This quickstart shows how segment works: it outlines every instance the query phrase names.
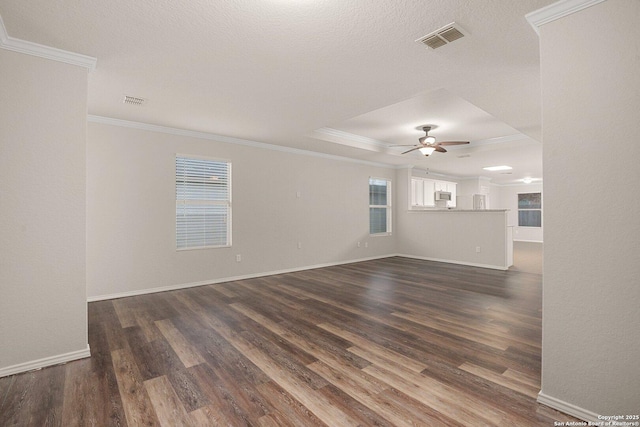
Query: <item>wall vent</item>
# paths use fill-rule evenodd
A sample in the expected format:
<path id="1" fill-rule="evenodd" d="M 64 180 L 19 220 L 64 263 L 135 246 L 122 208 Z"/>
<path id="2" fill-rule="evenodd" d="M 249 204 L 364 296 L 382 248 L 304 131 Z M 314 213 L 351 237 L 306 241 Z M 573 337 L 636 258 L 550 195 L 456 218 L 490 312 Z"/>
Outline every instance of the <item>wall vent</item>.
<path id="1" fill-rule="evenodd" d="M 416 40 L 418 42 L 423 44 L 432 50 L 446 45 L 465 36 L 466 32 L 457 24 L 454 22 L 447 25 Z"/>
<path id="2" fill-rule="evenodd" d="M 140 105 L 146 104 L 146 100 L 142 98 L 125 95 L 123 101 L 124 104 L 135 105 L 139 106 Z"/>

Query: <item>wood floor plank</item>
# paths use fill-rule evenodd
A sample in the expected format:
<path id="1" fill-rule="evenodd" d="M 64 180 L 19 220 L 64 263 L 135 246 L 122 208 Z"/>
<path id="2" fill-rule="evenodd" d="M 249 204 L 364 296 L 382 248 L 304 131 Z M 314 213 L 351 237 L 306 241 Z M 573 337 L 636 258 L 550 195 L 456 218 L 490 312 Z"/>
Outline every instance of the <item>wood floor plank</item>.
<path id="1" fill-rule="evenodd" d="M 172 370 L 167 376 L 174 390 L 185 408 L 186 412 L 191 412 L 201 407 L 206 406 L 210 403 L 208 399 L 199 386 L 191 371 L 187 369 L 182 370 Z"/>
<path id="2" fill-rule="evenodd" d="M 211 406 L 206 406 L 197 409 L 189 413 L 189 417 L 191 421 L 191 425 L 195 427 L 213 427 L 234 425 L 233 423 L 220 412 Z"/>
<path id="3" fill-rule="evenodd" d="M 324 323 L 317 326 L 336 335 L 348 340 L 357 346 L 367 348 L 371 354 L 375 354 L 377 360 L 387 360 L 402 364 L 405 367 L 416 372 L 420 372 L 425 369 L 425 365 L 403 355 L 376 344 L 348 331 L 327 323 Z"/>
<path id="4" fill-rule="evenodd" d="M 364 369 L 365 372 L 387 383 L 394 388 L 411 397 L 425 404 L 437 412 L 448 415 L 455 420 L 459 420 L 466 425 L 501 425 L 503 420 L 492 413 L 488 413 L 482 408 L 467 407 L 468 399 L 464 402 L 451 399 L 450 394 L 446 392 L 442 393 L 443 389 L 439 385 L 435 384 L 435 390 L 430 387 L 433 384 L 423 384 L 423 381 L 415 377 L 408 379 L 380 366 L 372 365 Z"/>
<path id="5" fill-rule="evenodd" d="M 135 315 L 137 325 L 140 327 L 145 337 L 147 342 L 150 342 L 161 338 L 162 336 L 154 321 L 154 318 L 147 312 L 143 311 Z"/>
<path id="6" fill-rule="evenodd" d="M 279 292 L 268 285 L 268 280 L 259 278 L 248 281 L 243 281 L 237 282 L 237 286 L 246 289 L 251 295 L 257 295 L 261 298 L 274 302 L 282 307 L 286 307 L 291 310 L 302 310 L 306 306 L 300 303 L 298 299 L 285 292 Z"/>
<path id="7" fill-rule="evenodd" d="M 482 414 L 486 421 L 498 424 L 505 422 L 511 422 L 517 425 L 526 425 L 527 420 L 503 410 L 496 406 L 490 401 L 481 402 L 483 396 L 475 395 L 468 395 L 464 390 L 460 390 L 426 375 L 416 375 L 409 377 L 410 370 L 400 364 L 387 360 L 383 360 L 363 369 L 364 371 L 382 380 L 386 377 L 386 382 L 394 381 L 398 378 L 410 379 L 409 383 L 420 389 L 428 389 L 440 399 L 432 402 L 431 406 L 437 409 L 437 405 L 441 404 L 441 400 L 451 407 L 458 405 L 463 405 L 460 409 L 463 413 L 465 420 L 469 415 L 468 410 L 473 409 L 473 414 Z M 363 357 L 375 360 L 376 355 L 371 350 L 354 347 L 349 350 Z M 397 387 L 402 391 L 408 390 L 415 393 L 415 388 L 409 387 L 404 389 Z M 472 418 L 472 422 L 480 422 Z M 510 419 L 513 415 L 514 419 Z"/>
<path id="8" fill-rule="evenodd" d="M 274 415 L 270 414 L 267 414 L 257 420 L 259 426 L 262 427 L 279 427 L 280 425 L 277 419 L 272 416 Z"/>
<path id="9" fill-rule="evenodd" d="M 270 412 L 272 408 L 266 399 L 259 393 L 258 388 L 261 384 L 256 385 L 250 384 L 245 381 L 235 379 L 232 372 L 213 368 L 208 364 L 200 364 L 189 369 L 203 392 L 211 403 L 207 406 L 212 408 L 231 424 L 251 425 L 252 422 Z"/>
<path id="10" fill-rule="evenodd" d="M 160 424 L 143 383 L 143 381 L 136 365 L 134 358 L 129 349 L 122 349 L 111 352 L 114 369 L 123 403 L 124 410 L 126 418 L 128 424 L 134 426 L 142 425 L 147 426 L 159 426 Z"/>
<path id="11" fill-rule="evenodd" d="M 290 375 L 267 354 L 252 345 L 240 336 L 227 334 L 225 338 L 255 365 L 268 375 L 270 379 L 292 395 L 319 418 L 324 421 L 330 424 L 331 420 L 342 419 L 345 425 L 359 425 L 358 421 L 349 416 L 349 415 L 338 410 L 328 399 L 308 385 L 294 376 Z"/>
<path id="12" fill-rule="evenodd" d="M 65 368 L 64 364 L 17 375 L 6 395 L 0 414 L 0 425 L 5 426 L 23 425 L 34 426 L 61 426 L 62 410 L 64 396 Z"/>
<path id="13" fill-rule="evenodd" d="M 336 407 L 351 418 L 354 419 L 358 426 L 394 427 L 394 423 L 390 422 L 380 415 L 375 409 L 361 403 L 340 388 L 331 384 L 319 390 L 320 393 L 328 399 Z"/>
<path id="14" fill-rule="evenodd" d="M 163 319 L 165 320 L 156 321 L 155 324 L 178 356 L 186 368 L 205 362 L 196 349 L 192 347 L 180 332 L 174 326 L 170 319 Z"/>
<path id="15" fill-rule="evenodd" d="M 311 349 L 316 358 L 338 366 L 345 365 L 350 366 L 350 362 L 356 363 L 358 367 L 366 366 L 367 362 L 362 359 L 356 361 L 354 357 L 347 355 L 346 346 L 342 349 L 330 345 L 324 346 L 318 344 L 321 338 L 317 336 L 311 336 L 304 330 L 290 324 L 278 324 L 246 307 L 242 306 L 240 309 L 242 313 L 253 319 L 272 332 L 282 337 L 291 343 L 301 348 Z M 239 309 L 238 304 L 232 304 L 234 309 Z"/>
<path id="16" fill-rule="evenodd" d="M 357 367 L 346 365 L 331 365 L 321 361 L 317 361 L 307 366 L 312 370 L 323 376 L 328 381 L 335 385 L 340 385 L 336 382 L 354 389 L 363 389 L 370 393 L 378 393 L 389 388 L 389 385 L 367 374 Z"/>
<path id="17" fill-rule="evenodd" d="M 126 419 L 114 369 L 111 357 L 111 343 L 108 332 L 119 327 L 119 319 L 109 319 L 105 322 L 96 323 L 90 328 L 89 341 L 92 355 L 90 359 L 91 365 L 91 375 L 95 376 L 98 386 L 88 398 L 95 401 L 95 406 L 100 406 L 102 415 L 97 425 L 126 425 Z M 88 381 L 87 377 L 68 370 L 67 375 L 68 380 L 79 381 Z M 84 411 L 83 404 L 93 405 L 94 403 L 82 401 L 82 405 L 75 399 L 72 404 L 76 411 Z M 68 368 L 77 363 L 67 363 Z"/>
<path id="18" fill-rule="evenodd" d="M 535 376 L 518 371 L 514 369 L 508 368 L 503 374 L 504 377 L 510 378 L 519 382 L 530 386 L 539 390 L 541 385 L 539 376 Z"/>
<path id="19" fill-rule="evenodd" d="M 267 334 L 257 334 L 251 331 L 244 331 L 241 335 L 244 341 L 252 346 L 256 349 L 268 354 L 276 363 L 290 375 L 294 376 L 314 389 L 320 389 L 328 384 L 323 378 L 307 368 L 307 364 L 295 357 L 300 353 L 291 344 L 286 341 L 282 340 L 286 349 L 293 349 L 286 353 L 281 346 L 274 344 L 275 340 L 271 340 L 272 337 Z"/>
<path id="20" fill-rule="evenodd" d="M 87 359 L 65 365 L 66 369 L 66 375 L 63 399 L 62 422 L 62 426 L 83 426 L 88 425 L 97 426 L 103 424 L 104 420 L 103 412 L 105 396 L 101 395 L 99 381 L 91 371 L 91 361 Z M 76 405 L 77 401 L 84 401 L 83 405 Z"/>
<path id="21" fill-rule="evenodd" d="M 324 427 L 328 426 L 284 389 L 273 382 L 268 382 L 257 386 L 262 395 L 269 399 L 275 410 L 269 413 L 270 417 L 278 422 L 278 426 L 287 426 L 296 427 L 300 426 L 311 427 Z"/>
<path id="22" fill-rule="evenodd" d="M 132 327 L 137 325 L 136 317 L 135 316 L 135 312 L 131 309 L 130 300 L 124 298 L 120 298 L 122 299 L 117 299 L 112 302 L 116 313 L 119 320 L 122 328 Z"/>
<path id="23" fill-rule="evenodd" d="M 234 284 L 236 283 L 232 283 L 227 286 L 226 284 L 222 284 L 210 285 L 212 289 L 220 293 L 228 298 L 233 298 L 237 297 L 236 293 L 228 287 L 235 285 Z"/>
<path id="24" fill-rule="evenodd" d="M 184 369 L 184 366 L 169 344 L 164 338 L 148 342 L 144 338 L 144 334 L 141 328 L 137 327 L 133 328 L 127 328 L 129 347 L 130 352 L 134 358 L 138 369 L 143 379 L 146 380 L 168 374 L 173 371 Z"/>
<path id="25" fill-rule="evenodd" d="M 144 386 L 148 394 L 157 415 L 160 424 L 165 427 L 179 427 L 183 426 L 187 427 L 191 425 L 191 420 L 166 376 L 163 376 L 151 379 L 144 382 Z"/>
<path id="26" fill-rule="evenodd" d="M 443 331 L 456 336 L 463 338 L 504 351 L 510 346 L 510 341 L 491 336 L 488 334 L 480 334 L 475 331 L 471 331 L 466 328 L 454 325 L 448 325 L 445 323 L 429 317 L 426 315 L 421 315 L 413 313 L 403 313 L 395 312 L 393 315 L 436 330 Z"/>
<path id="27" fill-rule="evenodd" d="M 363 372 L 361 376 L 354 376 L 357 378 L 367 377 L 372 379 L 363 384 L 364 381 L 355 381 L 353 377 L 348 377 L 330 367 L 322 362 L 315 362 L 308 367 L 323 376 L 336 387 L 342 390 L 357 401 L 370 408 L 390 422 L 397 426 L 405 426 L 409 427 L 417 425 L 412 421 L 414 414 L 408 413 L 404 408 L 404 404 L 395 404 L 384 398 L 380 393 L 391 388 L 387 385 L 383 386 L 381 382 Z"/>
<path id="28" fill-rule="evenodd" d="M 465 363 L 459 367 L 461 369 L 478 376 L 528 396 L 535 399 L 538 395 L 539 389 L 538 387 L 531 386 L 508 377 L 504 375 L 500 375 L 481 367 L 469 363 Z"/>
<path id="29" fill-rule="evenodd" d="M 455 420 L 449 416 L 449 413 L 445 414 L 441 413 L 417 400 L 403 393 L 399 390 L 395 388 L 389 388 L 379 394 L 378 398 L 384 401 L 386 405 L 390 405 L 394 408 L 400 408 L 402 418 L 412 425 L 419 427 L 427 426 L 432 427 L 459 427 L 466 426 L 459 420 Z"/>
<path id="30" fill-rule="evenodd" d="M 330 399 L 307 385 L 296 378 L 286 374 L 269 356 L 254 348 L 242 345 L 244 353 L 258 366 L 271 377 L 274 382 L 293 396 L 309 410 L 320 419 L 330 425 L 337 420 L 342 420 L 344 426 L 356 426 L 361 424 L 358 421 L 348 414 L 339 410 Z"/>
<path id="31" fill-rule="evenodd" d="M 13 375 L 13 376 L 4 377 L 0 378 L 0 425 L 1 425 L 3 411 L 8 397 L 12 387 L 15 381 L 17 376 Z"/>

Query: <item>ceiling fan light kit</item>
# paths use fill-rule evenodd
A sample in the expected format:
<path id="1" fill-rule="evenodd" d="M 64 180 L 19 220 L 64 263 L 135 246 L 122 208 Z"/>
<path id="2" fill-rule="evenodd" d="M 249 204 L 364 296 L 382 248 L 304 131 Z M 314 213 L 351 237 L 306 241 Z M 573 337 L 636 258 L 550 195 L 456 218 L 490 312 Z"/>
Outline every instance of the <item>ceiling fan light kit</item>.
<path id="1" fill-rule="evenodd" d="M 436 140 L 435 137 L 431 136 L 426 136 L 421 138 L 420 137 L 419 142 L 422 144 L 426 143 L 427 144 L 431 144 L 435 143 Z"/>
<path id="2" fill-rule="evenodd" d="M 419 151 L 426 156 L 428 156 L 434 152 L 435 151 L 435 147 L 423 147 L 419 148 Z"/>
<path id="3" fill-rule="evenodd" d="M 469 144 L 469 141 L 448 141 L 436 142 L 436 138 L 434 136 L 430 136 L 428 133 L 432 128 L 432 126 L 423 126 L 422 129 L 426 135 L 418 139 L 419 144 L 413 145 L 395 145 L 398 146 L 410 146 L 414 148 L 412 148 L 402 153 L 402 154 L 406 154 L 413 151 L 418 150 L 425 156 L 427 157 L 435 151 L 442 153 L 446 153 L 448 151 L 441 146 L 446 145 L 456 145 Z"/>

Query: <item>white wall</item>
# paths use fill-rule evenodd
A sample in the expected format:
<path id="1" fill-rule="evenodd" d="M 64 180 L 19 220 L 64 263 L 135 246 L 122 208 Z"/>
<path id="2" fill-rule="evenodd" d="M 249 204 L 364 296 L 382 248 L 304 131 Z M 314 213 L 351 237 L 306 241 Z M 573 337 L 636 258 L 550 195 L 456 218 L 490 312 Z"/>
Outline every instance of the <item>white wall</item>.
<path id="1" fill-rule="evenodd" d="M 37 366 L 40 361 L 72 353 L 87 353 L 87 312 L 85 278 L 85 152 L 87 69 L 0 49 L 0 340 L 0 376 Z"/>
<path id="2" fill-rule="evenodd" d="M 490 193 L 487 205 L 489 209 L 504 209 L 505 204 L 502 199 L 501 186 L 494 184 L 489 184 L 489 189 Z"/>
<path id="3" fill-rule="evenodd" d="M 543 183 L 530 183 L 532 184 L 496 186 L 492 186 L 492 190 L 500 194 L 496 198 L 496 202 L 493 207 L 499 209 L 508 209 L 508 226 L 514 226 L 513 239 L 517 241 L 526 241 L 543 242 L 544 216 L 544 209 L 545 205 L 543 187 Z M 543 217 L 542 227 L 518 227 L 518 193 L 535 193 L 537 192 L 542 193 L 543 201 L 542 209 Z"/>
<path id="4" fill-rule="evenodd" d="M 637 185 L 640 180 L 640 129 L 638 121 L 640 109 L 640 2 L 636 0 L 609 0 L 540 27 L 543 121 L 543 151 L 545 196 L 545 237 L 543 308 L 542 385 L 540 400 L 567 410 L 582 411 L 582 416 L 638 414 L 640 406 L 640 222 L 638 215 L 640 208 Z"/>
<path id="5" fill-rule="evenodd" d="M 457 209 L 473 209 L 474 203 L 473 195 L 485 195 L 485 205 L 484 209 L 501 209 L 494 200 L 494 194 L 492 194 L 492 186 L 489 178 L 479 177 L 472 178 L 459 179 L 457 189 Z"/>
<path id="6" fill-rule="evenodd" d="M 89 122 L 87 160 L 87 265 L 88 295 L 92 299 L 244 276 L 395 254 L 395 235 L 387 237 L 369 237 L 368 180 L 370 176 L 395 179 L 395 169 L 227 143 L 198 138 Z M 198 155 L 230 160 L 232 164 L 233 210 L 233 247 L 184 251 L 175 250 L 175 153 Z M 242 254 L 242 262 L 236 262 L 236 254 Z"/>

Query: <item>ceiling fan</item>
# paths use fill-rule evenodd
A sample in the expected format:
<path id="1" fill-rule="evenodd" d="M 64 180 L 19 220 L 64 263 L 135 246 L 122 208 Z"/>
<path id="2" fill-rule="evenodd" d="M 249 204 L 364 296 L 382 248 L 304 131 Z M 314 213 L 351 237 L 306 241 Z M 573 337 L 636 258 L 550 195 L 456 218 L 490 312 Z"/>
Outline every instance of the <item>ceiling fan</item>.
<path id="1" fill-rule="evenodd" d="M 422 128 L 426 135 L 418 139 L 419 144 L 413 145 L 393 145 L 397 146 L 414 147 L 402 153 L 405 154 L 413 151 L 418 150 L 427 157 L 435 151 L 443 153 L 448 151 L 441 146 L 461 145 L 464 144 L 469 144 L 469 141 L 448 141 L 436 142 L 436 138 L 427 134 L 432 128 L 432 126 L 424 126 Z"/>

